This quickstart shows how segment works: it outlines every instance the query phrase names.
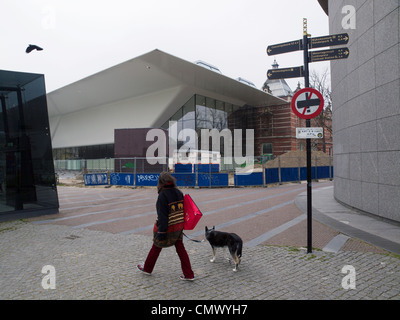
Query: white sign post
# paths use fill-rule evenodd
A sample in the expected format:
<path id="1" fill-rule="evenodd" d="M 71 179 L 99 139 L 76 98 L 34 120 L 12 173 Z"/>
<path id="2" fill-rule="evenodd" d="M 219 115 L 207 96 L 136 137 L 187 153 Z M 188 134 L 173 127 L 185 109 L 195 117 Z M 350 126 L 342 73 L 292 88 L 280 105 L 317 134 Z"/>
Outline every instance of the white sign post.
<path id="1" fill-rule="evenodd" d="M 296 138 L 299 139 L 322 139 L 323 137 L 323 128 L 321 127 L 304 127 L 300 128 L 296 128 Z"/>

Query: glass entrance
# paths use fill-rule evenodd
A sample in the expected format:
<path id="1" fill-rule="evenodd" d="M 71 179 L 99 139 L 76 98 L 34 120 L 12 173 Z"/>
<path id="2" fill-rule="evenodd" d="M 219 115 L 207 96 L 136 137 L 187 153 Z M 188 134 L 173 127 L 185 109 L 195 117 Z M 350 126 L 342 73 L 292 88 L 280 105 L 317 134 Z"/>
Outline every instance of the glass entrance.
<path id="1" fill-rule="evenodd" d="M 44 79 L 43 75 L 0 70 L 0 203 L 0 220 L 3 213 L 11 213 L 22 210 L 30 211 L 54 209 L 58 212 L 58 202 L 53 163 Z"/>

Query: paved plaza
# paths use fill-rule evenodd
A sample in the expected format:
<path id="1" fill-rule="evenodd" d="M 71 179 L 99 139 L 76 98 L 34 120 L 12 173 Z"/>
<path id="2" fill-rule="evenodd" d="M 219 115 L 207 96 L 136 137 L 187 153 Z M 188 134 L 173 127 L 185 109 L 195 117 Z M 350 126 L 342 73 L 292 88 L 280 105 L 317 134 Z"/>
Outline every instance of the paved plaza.
<path id="1" fill-rule="evenodd" d="M 380 247 L 345 234 L 327 224 L 313 220 L 313 253 L 306 253 L 306 219 L 299 203 L 303 201 L 305 184 L 291 184 L 269 188 L 187 189 L 182 190 L 191 194 L 205 215 L 194 230 L 185 232 L 190 236 L 200 240 L 204 238 L 204 226 L 215 226 L 220 230 L 238 233 L 244 240 L 243 258 L 237 272 L 232 271 L 233 266 L 227 261 L 228 253 L 220 249 L 215 263 L 211 263 L 211 248 L 207 242 L 198 243 L 186 240 L 185 244 L 196 278 L 195 282 L 186 282 L 179 279 L 181 272 L 179 259 L 173 247 L 162 251 L 151 276 L 144 275 L 136 270 L 136 264 L 144 261 L 151 246 L 151 226 L 154 222 L 156 192 L 154 188 L 131 189 L 123 188 L 93 188 L 59 187 L 60 214 L 0 223 L 0 299 L 67 299 L 80 300 L 84 299 L 183 300 L 258 300 L 268 299 L 289 300 L 326 300 L 330 299 L 349 300 L 355 299 L 400 300 L 400 260 L 398 255 Z M 332 182 L 322 182 L 313 184 L 314 190 L 331 190 Z M 318 206 L 318 191 L 314 197 Z M 395 226 L 393 232 L 398 232 L 399 228 Z"/>

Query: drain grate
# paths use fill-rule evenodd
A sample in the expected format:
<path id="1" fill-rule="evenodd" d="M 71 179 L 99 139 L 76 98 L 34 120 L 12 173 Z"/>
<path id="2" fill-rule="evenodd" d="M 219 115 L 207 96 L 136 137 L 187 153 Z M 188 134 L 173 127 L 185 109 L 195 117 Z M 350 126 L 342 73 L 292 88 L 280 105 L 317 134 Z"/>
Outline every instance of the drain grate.
<path id="1" fill-rule="evenodd" d="M 76 235 L 75 235 L 71 235 L 64 238 L 67 239 L 73 240 L 81 237 Z"/>

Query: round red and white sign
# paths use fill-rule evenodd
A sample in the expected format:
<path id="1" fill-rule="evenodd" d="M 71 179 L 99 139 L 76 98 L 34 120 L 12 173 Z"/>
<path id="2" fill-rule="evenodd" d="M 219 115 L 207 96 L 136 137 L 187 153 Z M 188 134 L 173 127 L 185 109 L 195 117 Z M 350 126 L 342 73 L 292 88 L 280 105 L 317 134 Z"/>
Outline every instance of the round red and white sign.
<path id="1" fill-rule="evenodd" d="M 324 100 L 321 93 L 317 90 L 313 88 L 304 88 L 295 93 L 292 99 L 291 104 L 292 111 L 299 117 L 303 119 L 310 119 L 315 117 L 319 115 L 323 109 L 324 104 Z"/>

